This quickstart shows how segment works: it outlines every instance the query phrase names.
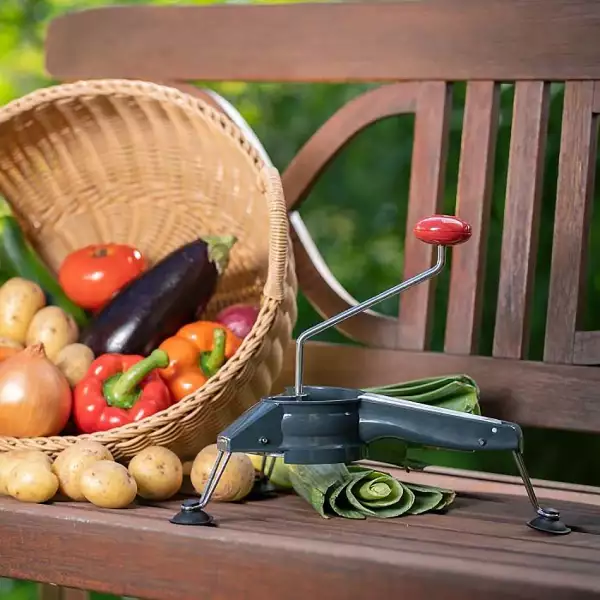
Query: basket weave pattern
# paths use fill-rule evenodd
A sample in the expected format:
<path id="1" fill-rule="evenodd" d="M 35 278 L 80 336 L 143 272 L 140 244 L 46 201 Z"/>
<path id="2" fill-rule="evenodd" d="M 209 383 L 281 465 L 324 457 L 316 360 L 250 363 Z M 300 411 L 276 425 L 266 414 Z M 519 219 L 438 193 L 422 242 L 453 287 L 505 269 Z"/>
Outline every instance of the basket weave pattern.
<path id="1" fill-rule="evenodd" d="M 205 317 L 211 318 L 223 307 L 235 302 L 261 302 L 261 311 L 253 329 L 233 358 L 200 390 L 165 411 L 133 424 L 88 436 L 106 445 L 118 460 L 128 460 L 143 448 L 155 444 L 167 446 L 186 459 L 214 440 L 218 432 L 267 393 L 282 367 L 283 355 L 296 320 L 296 279 L 281 181 L 276 170 L 266 166 L 237 127 L 203 101 L 174 89 L 146 82 L 101 79 L 41 89 L 0 109 L 0 192 L 9 201 L 27 236 L 50 267 L 56 271 L 67 253 L 86 244 L 104 242 L 128 243 L 137 246 L 151 263 L 185 243 L 203 235 L 233 234 L 239 237 Z M 54 455 L 78 439 L 70 435 L 44 438 L 0 438 L 0 451 L 18 448 L 36 448 Z"/>

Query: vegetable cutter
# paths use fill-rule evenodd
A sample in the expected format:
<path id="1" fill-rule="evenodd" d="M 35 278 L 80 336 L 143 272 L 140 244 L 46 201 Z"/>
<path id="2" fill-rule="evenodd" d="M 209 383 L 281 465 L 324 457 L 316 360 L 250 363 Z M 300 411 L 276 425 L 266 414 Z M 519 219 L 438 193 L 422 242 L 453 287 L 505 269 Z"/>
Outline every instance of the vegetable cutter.
<path id="1" fill-rule="evenodd" d="M 266 397 L 248 410 L 217 437 L 218 454 L 201 497 L 186 500 L 170 522 L 182 525 L 215 525 L 213 518 L 205 510 L 233 452 L 263 454 L 263 474 L 267 455 L 282 456 L 287 464 L 324 464 L 347 463 L 366 458 L 368 444 L 380 438 L 398 438 L 409 443 L 460 451 L 503 450 L 511 452 L 536 515 L 527 525 L 548 534 L 568 534 L 571 530 L 561 520 L 557 510 L 540 506 L 523 458 L 523 435 L 520 426 L 511 422 L 454 411 L 367 392 L 357 389 L 302 385 L 305 340 L 387 299 L 439 274 L 445 265 L 447 247 L 467 242 L 471 235 L 471 226 L 455 216 L 434 215 L 418 222 L 414 229 L 415 236 L 422 242 L 437 246 L 437 263 L 423 272 L 303 332 L 296 341 L 295 386 L 278 395 Z"/>

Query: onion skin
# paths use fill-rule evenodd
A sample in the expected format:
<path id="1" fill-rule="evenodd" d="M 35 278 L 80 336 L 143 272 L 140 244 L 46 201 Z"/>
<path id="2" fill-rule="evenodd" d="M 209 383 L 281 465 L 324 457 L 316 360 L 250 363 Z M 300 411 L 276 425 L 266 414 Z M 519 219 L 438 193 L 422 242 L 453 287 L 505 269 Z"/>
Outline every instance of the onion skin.
<path id="1" fill-rule="evenodd" d="M 259 314 L 260 308 L 252 305 L 242 304 L 234 304 L 220 311 L 216 317 L 216 321 L 227 327 L 238 337 L 242 339 L 246 337 L 250 332 Z"/>
<path id="2" fill-rule="evenodd" d="M 46 356 L 43 344 L 36 344 L 26 348 L 13 356 L 0 363 L 0 435 L 19 438 L 58 435 L 65 427 L 70 416 L 72 405 L 72 393 L 66 377 Z"/>

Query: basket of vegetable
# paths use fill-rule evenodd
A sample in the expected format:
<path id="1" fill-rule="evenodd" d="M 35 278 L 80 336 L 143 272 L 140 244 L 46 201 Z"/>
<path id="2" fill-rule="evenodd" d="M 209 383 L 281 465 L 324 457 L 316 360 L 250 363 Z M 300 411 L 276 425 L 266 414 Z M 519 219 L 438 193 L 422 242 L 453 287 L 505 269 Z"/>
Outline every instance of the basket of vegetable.
<path id="1" fill-rule="evenodd" d="M 214 441 L 218 432 L 272 389 L 296 319 L 296 281 L 285 206 L 278 172 L 265 164 L 234 123 L 202 101 L 172 88 L 147 82 L 102 80 L 54 86 L 35 92 L 0 109 L 0 229 L 0 453 L 10 450 L 40 450 L 52 457 L 86 437 L 103 445 L 118 460 L 128 461 L 146 447 L 163 446 L 185 459 Z"/>

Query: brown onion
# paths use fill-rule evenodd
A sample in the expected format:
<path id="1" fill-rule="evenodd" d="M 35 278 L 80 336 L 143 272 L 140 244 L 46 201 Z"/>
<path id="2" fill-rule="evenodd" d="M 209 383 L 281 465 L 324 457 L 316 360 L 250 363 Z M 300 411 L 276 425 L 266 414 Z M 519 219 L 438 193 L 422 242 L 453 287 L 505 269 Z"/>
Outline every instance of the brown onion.
<path id="1" fill-rule="evenodd" d="M 62 431 L 68 422 L 72 405 L 72 394 L 68 381 L 61 371 L 46 357 L 44 346 L 40 343 L 28 347 L 0 363 L 0 435 L 20 438 L 57 435 Z"/>

